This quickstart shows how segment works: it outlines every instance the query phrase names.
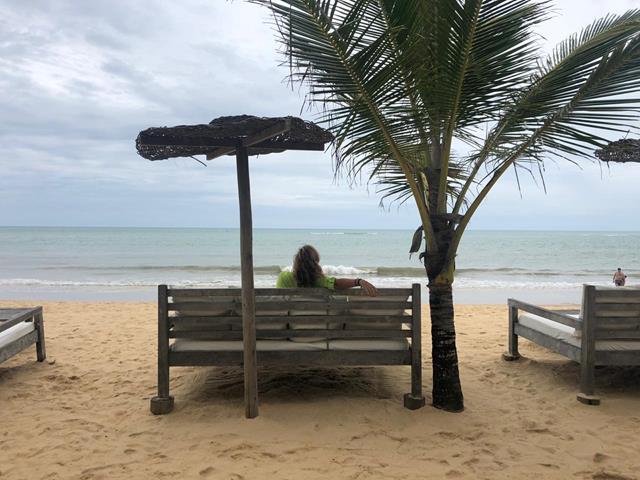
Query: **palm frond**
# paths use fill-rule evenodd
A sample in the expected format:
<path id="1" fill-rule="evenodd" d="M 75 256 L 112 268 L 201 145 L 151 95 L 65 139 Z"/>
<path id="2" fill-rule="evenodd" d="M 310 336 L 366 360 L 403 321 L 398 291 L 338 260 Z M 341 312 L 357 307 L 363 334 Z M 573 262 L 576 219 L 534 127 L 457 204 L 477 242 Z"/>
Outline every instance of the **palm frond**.
<path id="1" fill-rule="evenodd" d="M 449 248 L 452 255 L 472 215 L 497 181 L 510 167 L 521 173 L 542 173 L 543 162 L 550 157 L 572 160 L 590 158 L 594 149 L 606 146 L 612 133 L 631 131 L 640 114 L 640 10 L 606 16 L 559 44 L 545 60 L 539 61 L 534 28 L 549 16 L 551 0 L 248 0 L 268 7 L 272 12 L 286 60 L 291 69 L 291 80 L 309 85 L 308 101 L 321 107 L 321 120 L 335 135 L 334 152 L 337 169 L 357 178 L 366 178 L 377 185 L 382 203 L 415 199 L 428 239 L 432 216 L 440 216 L 451 210 L 454 219 L 465 212 Z M 452 154 L 455 138 L 471 146 L 472 151 L 462 158 Z"/>
<path id="2" fill-rule="evenodd" d="M 513 105 L 496 127 L 488 145 L 492 149 L 495 145 L 512 146 L 503 150 L 508 154 L 518 152 L 524 145 L 529 145 L 520 155 L 526 158 L 526 153 L 536 144 L 544 146 L 543 152 L 567 154 L 590 158 L 594 147 L 599 148 L 608 141 L 601 135 L 607 131 L 626 131 L 638 117 L 640 106 L 640 96 L 636 95 L 640 90 L 640 10 L 634 10 L 619 16 L 610 15 L 595 22 L 580 33 L 573 35 L 557 46 L 553 53 L 541 64 L 531 84 L 521 95 L 514 99 Z"/>

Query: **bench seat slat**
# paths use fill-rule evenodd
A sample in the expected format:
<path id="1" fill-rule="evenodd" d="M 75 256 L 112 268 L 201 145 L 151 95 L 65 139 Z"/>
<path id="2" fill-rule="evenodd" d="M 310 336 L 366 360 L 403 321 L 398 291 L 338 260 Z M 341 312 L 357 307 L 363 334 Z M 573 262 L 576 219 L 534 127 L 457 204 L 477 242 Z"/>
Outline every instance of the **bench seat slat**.
<path id="1" fill-rule="evenodd" d="M 390 323 L 394 322 L 412 324 L 412 317 L 409 315 L 382 315 L 378 316 L 370 315 L 305 315 L 283 316 L 274 316 L 262 315 L 256 316 L 256 325 L 267 323 L 282 322 L 294 322 L 298 324 L 326 322 L 334 322 L 348 323 L 355 322 L 360 323 L 364 322 L 379 323 Z M 183 315 L 178 315 L 169 317 L 169 321 L 174 324 L 202 325 L 226 323 L 231 324 L 235 323 L 242 324 L 242 316 L 238 315 L 231 316 Z"/>
<path id="2" fill-rule="evenodd" d="M 365 301 L 354 303 L 343 301 L 322 302 L 324 301 L 305 301 L 293 302 L 281 301 L 256 303 L 256 311 L 264 312 L 288 310 L 291 311 L 327 310 L 332 311 L 342 311 L 352 309 L 406 310 L 412 309 L 412 302 L 365 302 Z M 215 311 L 226 310 L 238 310 L 238 314 L 241 308 L 241 304 L 233 302 L 217 303 L 193 302 L 181 302 L 177 303 L 169 303 L 167 308 L 171 311 L 177 310 L 182 312 L 195 311 L 204 311 L 211 310 Z"/>
<path id="3" fill-rule="evenodd" d="M 353 297 L 362 296 L 366 296 L 362 290 L 355 289 L 343 290 L 332 290 L 317 288 L 296 288 L 292 289 L 272 288 L 255 288 L 255 297 L 266 296 L 310 296 L 327 297 L 333 295 L 341 295 Z M 167 295 L 171 297 L 176 296 L 182 297 L 225 296 L 240 296 L 242 291 L 238 288 L 178 288 L 173 288 L 169 287 Z M 411 295 L 412 289 L 403 288 L 377 288 L 379 297 L 394 296 L 398 297 Z"/>
<path id="4" fill-rule="evenodd" d="M 268 338 L 294 338 L 298 337 L 341 338 L 407 338 L 411 337 L 411 330 L 397 329 L 357 330 L 316 329 L 285 329 L 281 330 L 258 330 L 256 333 L 257 339 Z M 202 340 L 241 340 L 243 336 L 241 330 L 196 330 L 180 331 L 170 331 L 169 338 L 188 338 Z"/>

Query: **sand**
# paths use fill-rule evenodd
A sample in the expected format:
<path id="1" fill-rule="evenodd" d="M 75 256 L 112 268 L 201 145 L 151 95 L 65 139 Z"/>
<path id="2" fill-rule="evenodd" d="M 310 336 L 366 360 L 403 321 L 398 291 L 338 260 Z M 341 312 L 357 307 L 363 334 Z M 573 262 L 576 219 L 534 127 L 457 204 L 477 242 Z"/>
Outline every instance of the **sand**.
<path id="1" fill-rule="evenodd" d="M 156 417 L 149 413 L 149 398 L 154 394 L 156 346 L 154 303 L 112 303 L 44 302 L 48 362 L 38 364 L 32 347 L 0 365 L 0 479 L 93 479 L 148 478 L 219 479 L 352 479 L 419 478 L 490 479 L 627 479 L 640 478 L 640 368 L 604 368 L 597 371 L 597 389 L 604 402 L 597 408 L 577 403 L 578 365 L 522 340 L 523 361 L 504 363 L 499 356 L 505 350 L 507 309 L 503 306 L 459 306 L 457 310 L 461 372 L 467 410 L 460 414 L 445 413 L 428 406 L 415 412 L 402 408 L 402 395 L 409 390 L 409 367 L 319 369 L 272 369 L 260 371 L 261 417 L 250 421 L 243 418 L 241 370 L 225 368 L 185 368 L 172 370 L 172 389 L 177 401 L 173 414 Z M 430 358 L 425 348 L 425 392 L 430 392 Z M 23 306 L 22 302 L 0 302 L 0 307 Z M 431 345 L 427 332 L 423 343 Z"/>

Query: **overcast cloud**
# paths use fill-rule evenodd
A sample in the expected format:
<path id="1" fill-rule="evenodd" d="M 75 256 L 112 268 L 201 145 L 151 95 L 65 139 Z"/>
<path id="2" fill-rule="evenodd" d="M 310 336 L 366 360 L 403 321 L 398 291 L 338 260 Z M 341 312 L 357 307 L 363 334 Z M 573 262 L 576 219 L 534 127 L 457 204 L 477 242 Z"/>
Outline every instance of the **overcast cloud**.
<path id="1" fill-rule="evenodd" d="M 292 89 L 283 81 L 288 69 L 278 66 L 275 39 L 264 10 L 240 1 L 204 0 L 160 1 L 0 0 L 0 225 L 237 226 L 235 162 L 230 158 L 216 159 L 206 168 L 192 160 L 146 161 L 135 153 L 134 139 L 139 131 L 150 126 L 203 123 L 219 116 L 244 113 L 269 116 L 299 115 L 312 120 L 315 112 L 301 111 L 304 93 Z M 582 170 L 565 163 L 547 165 L 547 194 L 532 182 L 524 181 L 522 200 L 513 178 L 505 176 L 472 223 L 475 228 L 640 229 L 637 207 L 640 203 L 640 165 L 626 165 L 604 170 L 597 164 L 584 164 Z M 374 187 L 351 188 L 343 182 L 335 182 L 329 153 L 288 153 L 251 158 L 254 224 L 259 227 L 413 228 L 418 221 L 412 206 L 381 211 Z M 557 16 L 540 31 L 546 48 L 607 12 L 623 12 L 637 4 L 632 0 L 557 0 Z"/>

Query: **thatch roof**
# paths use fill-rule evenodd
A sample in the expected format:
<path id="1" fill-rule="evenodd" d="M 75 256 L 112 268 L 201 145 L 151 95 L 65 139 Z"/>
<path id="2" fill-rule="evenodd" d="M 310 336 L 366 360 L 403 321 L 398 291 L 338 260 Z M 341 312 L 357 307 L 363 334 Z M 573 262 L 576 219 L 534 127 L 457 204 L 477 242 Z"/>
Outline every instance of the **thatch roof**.
<path id="1" fill-rule="evenodd" d="M 149 128 L 140 132 L 136 140 L 137 151 L 143 157 L 150 160 L 161 160 L 170 158 L 200 155 L 207 155 L 207 158 L 214 158 L 218 156 L 234 154 L 237 147 L 247 146 L 249 155 L 263 154 L 293 150 L 324 150 L 325 143 L 333 141 L 331 133 L 315 124 L 296 117 L 258 117 L 246 115 L 218 117 L 208 124 L 188 125 Z"/>
<path id="2" fill-rule="evenodd" d="M 632 162 L 640 163 L 640 139 L 623 139 L 611 143 L 604 148 L 595 152 L 596 155 L 601 161 L 621 163 Z"/>

